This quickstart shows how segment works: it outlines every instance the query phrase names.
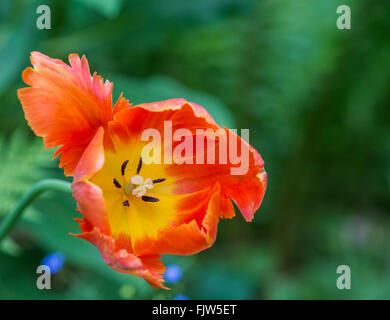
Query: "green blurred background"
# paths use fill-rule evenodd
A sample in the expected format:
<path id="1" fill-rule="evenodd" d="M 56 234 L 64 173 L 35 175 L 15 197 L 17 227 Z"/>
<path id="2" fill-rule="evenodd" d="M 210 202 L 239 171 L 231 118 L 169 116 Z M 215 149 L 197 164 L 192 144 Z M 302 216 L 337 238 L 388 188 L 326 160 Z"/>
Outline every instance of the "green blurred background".
<path id="1" fill-rule="evenodd" d="M 38 50 L 52 57 L 66 60 L 69 53 L 86 54 L 92 70 L 114 82 L 115 99 L 121 91 L 134 103 L 181 97 L 205 106 L 219 123 L 232 128 L 250 128 L 250 143 L 257 148 L 265 160 L 269 181 L 265 199 L 253 222 L 247 225 L 241 216 L 220 222 L 217 241 L 212 248 L 194 256 L 186 257 L 167 256 L 162 259 L 171 267 L 171 291 L 153 290 L 141 279 L 117 273 L 104 264 L 96 248 L 84 241 L 69 236 L 68 232 L 78 233 L 78 224 L 71 219 L 78 216 L 71 195 L 49 193 L 34 203 L 0 247 L 0 299 L 170 299 L 174 298 L 205 299 L 359 299 L 390 298 L 390 217 L 389 213 L 390 173 L 390 57 L 390 2 L 365 0 L 207 0 L 187 1 L 179 0 L 101 1 L 97 0 L 41 1 L 0 0 L 0 219 L 4 217 L 24 191 L 41 178 L 63 178 L 62 172 L 51 158 L 52 151 L 43 151 L 41 139 L 36 138 L 28 128 L 15 92 L 22 86 L 21 71 L 29 65 L 29 51 Z M 37 277 L 36 268 L 53 253 L 60 257 L 59 271 L 52 277 L 52 290 L 38 290 L 35 284 Z M 341 4 L 351 5 L 352 30 L 336 29 L 336 7 Z M 51 30 L 37 30 L 36 7 L 48 3 L 52 12 Z M 352 290 L 338 290 L 336 268 L 343 263 L 351 267 Z"/>

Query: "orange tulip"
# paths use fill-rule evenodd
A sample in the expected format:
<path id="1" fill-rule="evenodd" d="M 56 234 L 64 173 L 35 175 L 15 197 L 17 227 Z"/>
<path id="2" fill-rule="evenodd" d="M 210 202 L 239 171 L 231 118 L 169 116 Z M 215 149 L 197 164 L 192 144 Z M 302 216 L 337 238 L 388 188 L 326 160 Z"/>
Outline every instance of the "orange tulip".
<path id="1" fill-rule="evenodd" d="M 163 287 L 165 267 L 160 260 L 162 254 L 190 255 L 210 247 L 216 239 L 217 227 L 220 218 L 231 218 L 235 216 L 232 200 L 247 221 L 251 221 L 263 198 L 267 181 L 263 160 L 257 151 L 238 136 L 227 129 L 220 128 L 204 108 L 183 99 L 176 99 L 133 106 L 121 95 L 116 103 L 112 104 L 112 84 L 94 73 L 91 77 L 87 59 L 74 54 L 69 55 L 70 65 L 34 51 L 30 57 L 33 68 L 29 67 L 23 71 L 22 78 L 29 87 L 17 90 L 28 123 L 36 135 L 43 137 L 45 148 L 59 147 L 53 157 L 60 155 L 60 167 L 64 167 L 65 176 L 73 176 L 72 188 L 77 207 L 83 218 L 78 220 L 82 233 L 76 236 L 85 239 L 97 247 L 106 263 L 115 270 L 142 277 L 154 287 Z M 242 174 L 232 174 L 231 169 L 238 166 L 230 158 L 220 161 L 224 156 L 218 153 L 226 141 L 229 149 L 232 141 L 236 143 L 238 154 L 248 153 L 249 168 Z M 142 136 L 149 129 L 157 130 L 162 136 L 160 143 L 154 144 L 153 157 L 165 159 L 162 163 L 146 161 L 142 156 L 148 143 Z M 189 139 L 191 152 L 176 162 L 181 153 L 176 151 L 183 139 L 165 139 L 169 136 L 165 131 L 167 122 L 173 133 L 185 129 L 184 139 Z M 197 160 L 199 155 L 207 157 L 206 147 L 211 140 L 212 153 L 217 154 L 215 164 Z M 206 129 L 223 131 L 226 135 L 210 135 Z M 203 149 L 195 148 L 197 141 L 203 141 Z"/>

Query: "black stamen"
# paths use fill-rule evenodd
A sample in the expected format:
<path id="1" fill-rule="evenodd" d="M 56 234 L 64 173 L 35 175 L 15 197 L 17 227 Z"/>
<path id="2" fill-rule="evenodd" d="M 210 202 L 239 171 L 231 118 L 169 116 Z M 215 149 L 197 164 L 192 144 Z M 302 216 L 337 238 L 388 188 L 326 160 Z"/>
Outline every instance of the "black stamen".
<path id="1" fill-rule="evenodd" d="M 146 202 L 156 202 L 160 201 L 159 199 L 154 197 L 148 196 L 142 196 L 142 200 Z"/>
<path id="2" fill-rule="evenodd" d="M 129 201 L 127 200 L 126 199 L 123 203 L 124 206 L 129 207 Z"/>
<path id="3" fill-rule="evenodd" d="M 114 178 L 113 181 L 114 185 L 118 188 L 121 188 L 122 187 L 120 183 Z"/>
<path id="4" fill-rule="evenodd" d="M 166 178 L 159 178 L 161 179 L 157 179 L 153 180 L 153 183 L 158 183 L 162 182 L 166 180 Z"/>
<path id="5" fill-rule="evenodd" d="M 125 160 L 127 161 L 124 161 L 121 167 L 121 174 L 124 175 L 125 174 L 125 170 L 129 160 Z"/>
<path id="6" fill-rule="evenodd" d="M 142 167 L 142 157 L 140 157 L 140 159 L 137 169 L 137 173 L 138 175 Z"/>

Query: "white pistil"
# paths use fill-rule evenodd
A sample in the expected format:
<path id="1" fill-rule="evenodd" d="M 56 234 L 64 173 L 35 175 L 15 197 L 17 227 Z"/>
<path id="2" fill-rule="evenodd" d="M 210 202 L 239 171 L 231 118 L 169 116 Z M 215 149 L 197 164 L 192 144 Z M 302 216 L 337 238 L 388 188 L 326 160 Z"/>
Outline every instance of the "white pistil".
<path id="1" fill-rule="evenodd" d="M 144 183 L 144 186 L 148 189 L 152 189 L 153 187 L 153 183 L 152 179 L 148 178 L 147 178 Z"/>
<path id="2" fill-rule="evenodd" d="M 135 176 L 131 177 L 131 183 L 135 185 L 143 185 L 144 181 L 143 177 L 139 175 L 133 175 Z"/>
<path id="3" fill-rule="evenodd" d="M 148 177 L 145 181 L 143 177 L 139 175 L 136 175 L 131 178 L 131 183 L 133 188 L 132 191 L 132 195 L 136 196 L 136 197 L 140 198 L 145 195 L 147 191 L 146 189 L 152 189 L 153 187 L 153 181 L 149 178 Z M 131 189 L 129 188 L 128 188 L 129 190 Z"/>

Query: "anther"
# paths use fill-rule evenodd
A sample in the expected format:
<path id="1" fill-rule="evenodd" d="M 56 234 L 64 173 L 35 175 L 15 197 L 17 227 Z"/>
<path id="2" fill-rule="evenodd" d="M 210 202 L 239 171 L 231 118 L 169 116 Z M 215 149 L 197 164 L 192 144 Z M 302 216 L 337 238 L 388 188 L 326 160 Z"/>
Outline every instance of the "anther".
<path id="1" fill-rule="evenodd" d="M 138 175 L 142 167 L 142 157 L 140 157 L 140 160 L 138 164 L 137 171 L 137 173 Z"/>
<path id="2" fill-rule="evenodd" d="M 153 180 L 153 183 L 158 183 L 162 182 L 166 180 L 166 178 L 159 178 L 161 179 L 157 179 Z"/>
<path id="3" fill-rule="evenodd" d="M 125 160 L 127 161 L 124 161 L 121 167 L 121 172 L 122 176 L 125 174 L 125 170 L 129 160 Z"/>
<path id="4" fill-rule="evenodd" d="M 118 188 L 121 188 L 122 187 L 120 183 L 114 178 L 113 181 L 114 185 Z"/>
<path id="5" fill-rule="evenodd" d="M 129 207 L 129 201 L 127 200 L 126 199 L 123 203 L 124 206 Z"/>
<path id="6" fill-rule="evenodd" d="M 161 201 L 157 198 L 149 196 L 142 196 L 142 200 L 146 202 L 158 202 Z"/>

